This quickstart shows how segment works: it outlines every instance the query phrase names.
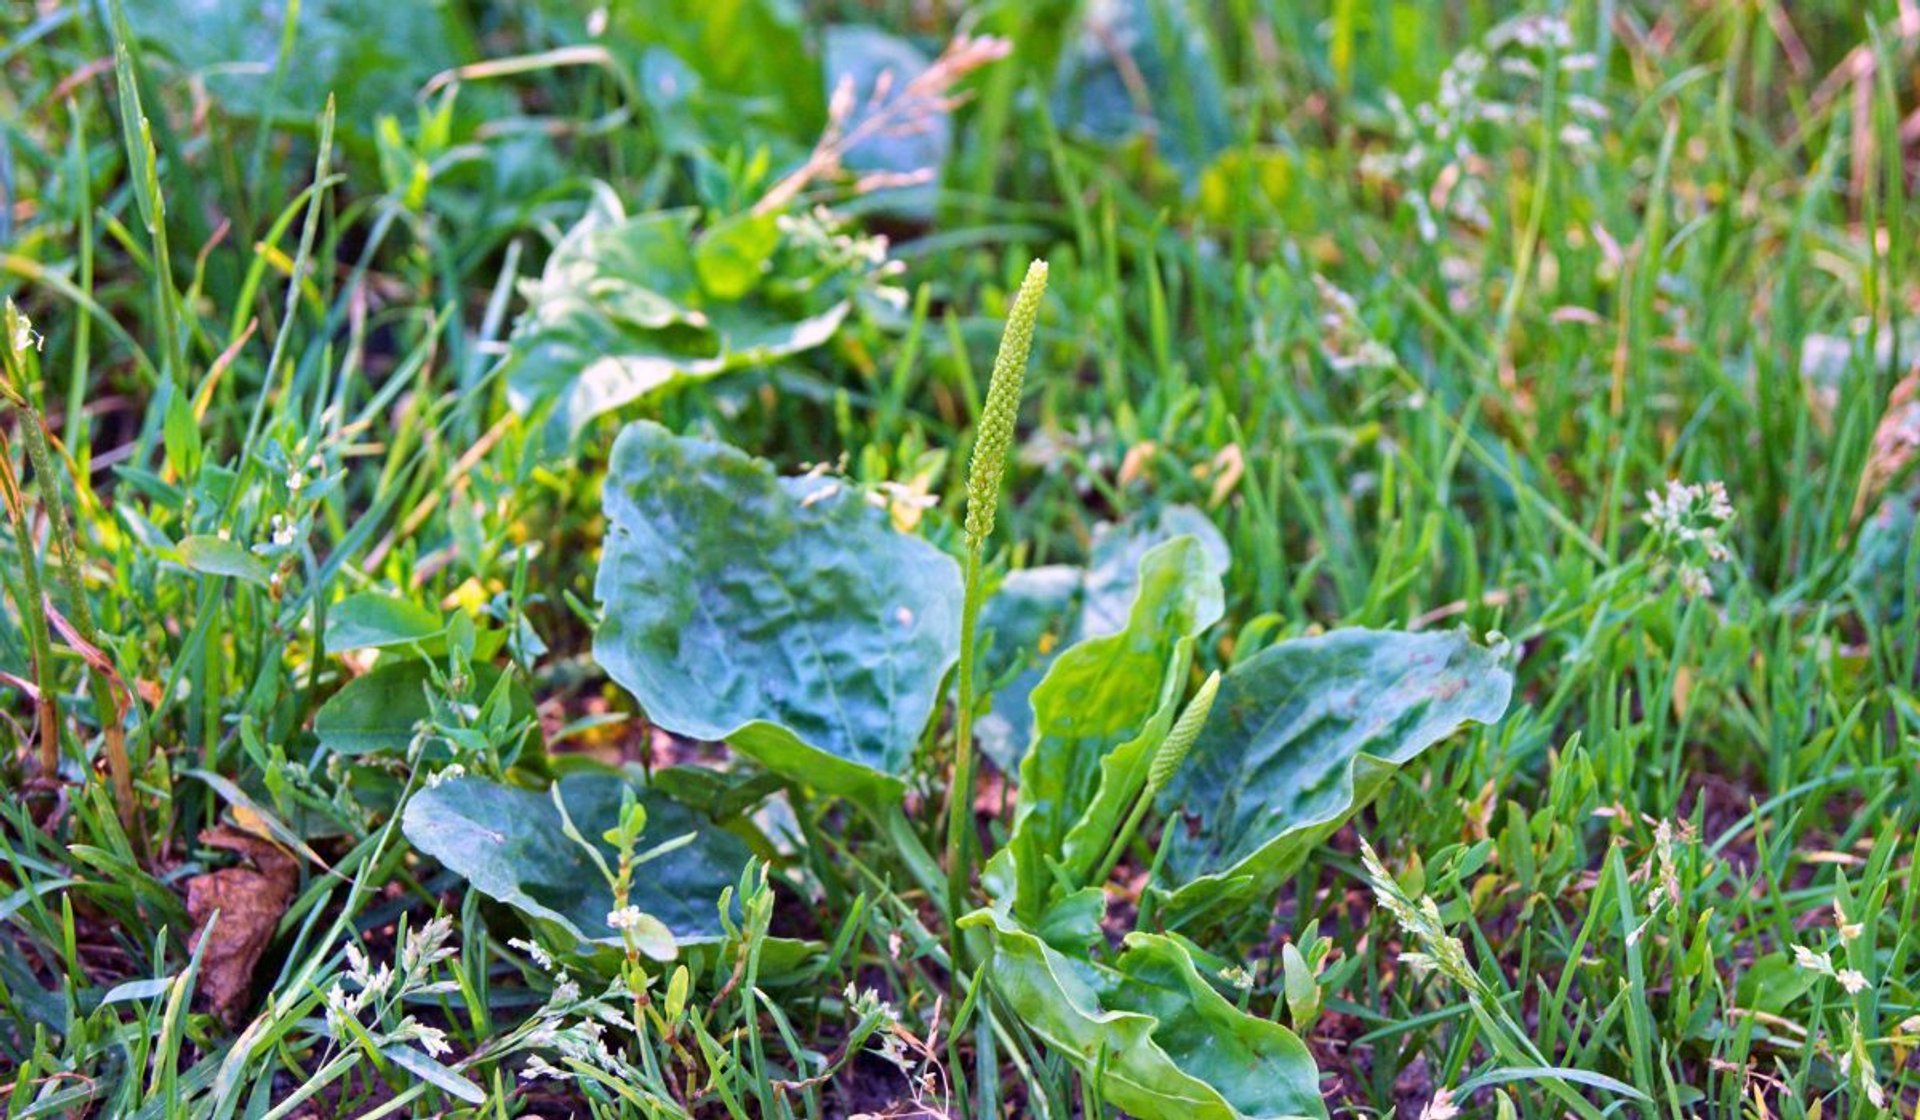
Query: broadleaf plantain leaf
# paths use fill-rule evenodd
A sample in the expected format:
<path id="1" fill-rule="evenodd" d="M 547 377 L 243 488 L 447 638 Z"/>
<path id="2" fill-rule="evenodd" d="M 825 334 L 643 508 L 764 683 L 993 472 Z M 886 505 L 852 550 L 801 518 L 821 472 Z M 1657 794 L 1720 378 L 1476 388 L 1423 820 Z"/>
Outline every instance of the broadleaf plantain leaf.
<path id="1" fill-rule="evenodd" d="M 595 588 L 606 614 L 595 640 L 595 657 L 660 727 L 691 738 L 727 741 L 769 768 L 816 789 L 879 801 L 898 797 L 904 772 L 957 654 L 961 581 L 957 563 L 925 541 L 894 531 L 885 512 L 831 479 L 777 477 L 770 465 L 724 445 L 676 436 L 656 424 L 630 424 L 616 441 L 604 496 L 610 529 Z"/>
<path id="2" fill-rule="evenodd" d="M 961 919 L 961 927 L 990 930 L 993 948 L 987 971 L 990 984 L 1026 1026 L 1090 1078 L 1097 1077 L 1106 1101 L 1143 1120 L 1275 1120 L 1325 1117 L 1315 1064 L 1302 1041 L 1280 1024 L 1243 1013 L 1211 987 L 1178 941 L 1156 934 L 1132 933 L 1111 968 L 1060 953 L 999 910 L 980 910 Z"/>
<path id="3" fill-rule="evenodd" d="M 1220 569 L 1199 539 L 1187 535 L 1154 547 L 1140 560 L 1138 592 L 1125 630 L 1079 643 L 1059 656 L 1032 695 L 1035 737 L 1021 764 L 1018 807 L 1012 837 L 990 871 L 989 886 L 1004 898 L 1011 886 L 1014 911 L 1022 921 L 1037 925 L 1060 884 L 1053 867 L 1067 870 L 1067 888 L 1087 885 L 1079 879 L 1093 869 L 1139 786 L 1100 797 L 1102 787 L 1119 777 L 1104 765 L 1110 755 L 1121 755 L 1143 781 L 1145 760 L 1165 731 L 1184 686 L 1193 637 L 1219 618 L 1223 608 Z M 1083 821 L 1088 806 L 1098 804 L 1107 810 L 1102 820 Z"/>
<path id="4" fill-rule="evenodd" d="M 1224 86 L 1201 9 L 1185 0 L 1114 0 L 1083 6 L 1075 33 L 1061 54 L 1052 94 L 1054 115 L 1073 132 L 1110 146 L 1143 136 L 1189 185 L 1218 152 L 1232 144 L 1232 126 Z M 1140 98 L 1138 88 L 1164 91 L 1162 96 Z"/>
<path id="5" fill-rule="evenodd" d="M 1127 625 L 1138 588 L 1140 561 L 1155 546 L 1184 535 L 1194 536 L 1223 574 L 1231 561 L 1228 546 L 1208 517 L 1194 506 L 1174 505 L 1116 523 L 1102 523 L 1093 532 L 1087 567 L 1052 565 L 1010 572 L 982 610 L 982 628 L 991 638 L 983 659 L 983 678 L 995 681 L 1021 666 L 994 695 L 990 711 L 976 724 L 981 748 L 1005 772 L 1017 768 L 1032 732 L 1031 694 L 1060 652 L 1082 641 L 1118 632 Z"/>
<path id="6" fill-rule="evenodd" d="M 403 831 L 413 846 L 467 879 L 475 889 L 534 918 L 552 922 L 579 940 L 618 947 L 623 939 L 605 921 L 615 902 L 601 870 L 577 843 L 562 833 L 562 820 L 549 791 L 532 791 L 473 777 L 457 777 L 420 791 L 409 801 L 402 819 Z M 644 851 L 692 833 L 694 840 L 648 861 L 634 876 L 629 902 L 665 924 L 678 945 L 716 943 L 726 937 L 716 905 L 724 889 L 736 883 L 751 854 L 744 841 L 667 797 L 645 789 L 635 791 L 647 814 L 648 826 L 639 846 Z M 616 772 L 570 774 L 558 784 L 569 817 L 581 835 L 597 845 L 610 867 L 618 856 L 601 836 L 619 820 L 622 794 L 630 783 Z"/>
<path id="7" fill-rule="evenodd" d="M 1413 633 L 1353 629 L 1279 643 L 1226 672 L 1210 717 L 1184 766 L 1162 796 L 1160 807 L 1170 815 L 1166 879 L 1177 887 L 1166 911 L 1168 920 L 1272 889 L 1353 812 L 1376 796 L 1396 769 L 1468 722 L 1491 723 L 1505 715 L 1513 678 L 1494 653 L 1457 633 Z"/>

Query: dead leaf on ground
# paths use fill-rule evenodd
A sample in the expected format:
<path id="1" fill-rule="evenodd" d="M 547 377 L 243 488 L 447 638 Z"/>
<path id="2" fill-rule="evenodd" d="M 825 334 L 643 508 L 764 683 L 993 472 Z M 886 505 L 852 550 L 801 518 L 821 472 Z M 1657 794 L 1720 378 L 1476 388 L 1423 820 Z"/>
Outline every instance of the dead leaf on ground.
<path id="1" fill-rule="evenodd" d="M 187 907 L 195 925 L 189 947 L 198 951 L 216 912 L 219 916 L 201 958 L 197 987 L 218 1017 L 230 1026 L 237 1026 L 249 1003 L 253 973 L 293 895 L 298 877 L 295 859 L 268 840 L 224 826 L 201 833 L 201 844 L 241 855 L 251 864 L 219 869 L 187 879 Z"/>

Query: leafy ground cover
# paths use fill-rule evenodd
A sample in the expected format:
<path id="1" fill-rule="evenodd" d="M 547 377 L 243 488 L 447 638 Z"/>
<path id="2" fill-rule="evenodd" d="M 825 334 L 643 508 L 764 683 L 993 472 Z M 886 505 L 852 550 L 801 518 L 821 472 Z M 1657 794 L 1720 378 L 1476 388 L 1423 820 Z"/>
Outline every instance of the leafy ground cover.
<path id="1" fill-rule="evenodd" d="M 1920 834 L 1916 297 L 1910 174 L 1920 136 L 1920 17 L 1906 0 L 1507 6 L 1403 0 L 1021 3 L 33 0 L 0 11 L 0 590 L 0 1094 L 9 1117 L 750 1116 L 1901 1116 L 1920 1108 Z"/>

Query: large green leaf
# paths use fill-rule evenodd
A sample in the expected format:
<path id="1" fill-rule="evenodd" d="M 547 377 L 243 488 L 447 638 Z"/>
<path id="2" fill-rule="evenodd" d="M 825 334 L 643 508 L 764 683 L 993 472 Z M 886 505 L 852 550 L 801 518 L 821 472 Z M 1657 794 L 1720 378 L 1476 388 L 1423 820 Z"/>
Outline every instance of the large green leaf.
<path id="1" fill-rule="evenodd" d="M 378 0 L 308 0 L 299 6 L 291 58 L 280 58 L 288 6 L 283 0 L 126 0 L 127 18 L 137 37 L 204 81 L 207 91 L 228 111 L 247 116 L 275 116 L 309 123 L 323 110 L 329 94 L 338 98 L 337 115 L 343 129 L 368 129 L 379 113 L 408 109 L 421 86 L 437 73 L 470 60 L 474 53 L 463 23 L 447 0 L 411 0 L 405 4 Z"/>
<path id="2" fill-rule="evenodd" d="M 1225 675 L 1207 723 L 1182 769 L 1162 796 L 1162 809 L 1185 818 L 1168 823 L 1167 881 L 1178 887 L 1168 913 L 1196 910 L 1271 889 L 1315 846 L 1382 789 L 1394 770 L 1469 722 L 1492 723 L 1506 713 L 1513 677 L 1494 654 L 1457 633 L 1410 633 L 1354 629 L 1280 643 L 1240 663 Z"/>
<path id="3" fill-rule="evenodd" d="M 1108 1102 L 1143 1120 L 1265 1120 L 1328 1115 L 1319 1093 L 1317 1071 L 1308 1049 L 1292 1032 L 1274 1022 L 1243 1013 L 1211 987 L 1179 942 L 1155 934 L 1133 933 L 1111 968 L 1061 954 L 998 910 L 980 910 L 962 919 L 961 926 L 991 930 L 994 951 L 986 966 L 989 983 L 1026 1026 L 1098 1084 Z"/>
<path id="4" fill-rule="evenodd" d="M 472 777 L 458 777 L 419 792 L 408 802 L 401 825 L 412 846 L 467 879 L 476 889 L 535 918 L 554 923 L 580 941 L 619 946 L 623 938 L 605 922 L 615 902 L 600 868 L 576 842 L 566 836 L 550 791 L 531 791 Z M 643 850 L 692 834 L 692 840 L 647 862 L 635 873 L 629 902 L 662 921 L 681 945 L 719 942 L 725 935 L 717 905 L 723 889 L 736 883 L 751 853 L 744 841 L 655 791 L 635 790 L 648 815 Z M 610 867 L 618 857 L 601 836 L 619 821 L 622 794 L 629 784 L 618 772 L 572 774 L 559 782 L 559 793 L 578 832 L 597 845 Z"/>
<path id="5" fill-rule="evenodd" d="M 1847 582 L 1857 601 L 1876 623 L 1897 622 L 1908 613 L 1907 591 L 1920 547 L 1920 532 L 1916 532 L 1916 498 L 1913 494 L 1897 493 L 1888 496 L 1860 527 Z"/>
<path id="6" fill-rule="evenodd" d="M 1231 557 L 1226 543 L 1204 512 L 1190 506 L 1169 506 L 1116 523 L 1103 523 L 1093 531 L 1087 567 L 1052 565 L 1010 572 L 983 609 L 981 627 L 990 636 L 981 675 L 990 681 L 1013 674 L 994 694 L 989 712 L 976 724 L 981 748 L 1002 770 L 1011 771 L 1019 764 L 1032 733 L 1031 694 L 1062 650 L 1089 639 L 1116 633 L 1127 625 L 1138 589 L 1140 561 L 1152 547 L 1186 534 L 1195 537 L 1220 571 L 1226 571 Z"/>
<path id="7" fill-rule="evenodd" d="M 899 795 L 900 781 L 957 654 L 961 587 L 958 564 L 931 544 L 894 531 L 885 512 L 833 479 L 777 477 L 770 465 L 724 445 L 674 435 L 656 424 L 628 425 L 615 444 L 604 496 L 610 531 L 595 587 L 605 614 L 594 644 L 597 659 L 659 726 L 690 738 L 726 741 L 789 778 L 821 790 L 881 800 Z"/>
<path id="8" fill-rule="evenodd" d="M 1108 0 L 1082 6 L 1079 25 L 1061 55 L 1053 92 L 1054 115 L 1072 131 L 1109 145 L 1144 136 L 1190 185 L 1214 156 L 1229 145 L 1233 136 L 1224 85 L 1206 34 L 1207 19 L 1186 0 Z"/>
<path id="9" fill-rule="evenodd" d="M 1222 611 L 1221 571 L 1200 541 L 1188 535 L 1153 547 L 1139 562 L 1139 588 L 1127 626 L 1121 632 L 1083 641 L 1061 655 L 1032 694 L 1035 737 L 1020 767 L 1019 799 L 1012 838 L 992 868 L 988 886 L 1004 897 L 1011 879 L 1015 913 L 1025 922 L 1038 924 L 1060 881 L 1053 868 L 1071 869 L 1070 888 L 1092 869 L 1119 824 L 1132 791 L 1100 797 L 1101 788 L 1119 776 L 1105 765 L 1110 754 L 1123 755 L 1127 773 L 1143 777 L 1146 761 L 1171 720 L 1186 678 L 1192 637 L 1218 619 Z M 1113 805 L 1108 818 L 1081 824 L 1089 805 Z"/>
<path id="10" fill-rule="evenodd" d="M 528 413 L 550 402 L 556 432 L 569 436 L 595 417 L 649 397 L 684 380 L 703 380 L 737 369 L 764 364 L 821 345 L 833 336 L 851 308 L 852 273 L 825 267 L 809 247 L 795 246 L 776 262 L 783 244 L 772 218 L 742 218 L 719 223 L 696 241 L 693 210 L 655 212 L 629 218 L 616 195 L 602 186 L 584 217 L 558 243 L 539 279 L 522 285 L 529 308 L 515 328 L 509 386 L 515 409 Z M 780 275 L 804 273 L 804 281 L 756 282 L 778 262 Z"/>

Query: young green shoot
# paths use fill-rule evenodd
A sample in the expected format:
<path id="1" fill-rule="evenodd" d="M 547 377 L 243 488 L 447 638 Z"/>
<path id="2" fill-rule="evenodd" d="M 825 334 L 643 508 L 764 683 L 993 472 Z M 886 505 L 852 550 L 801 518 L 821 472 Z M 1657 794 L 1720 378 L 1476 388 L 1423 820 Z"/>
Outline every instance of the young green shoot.
<path id="1" fill-rule="evenodd" d="M 1216 671 L 1208 676 L 1169 731 L 1152 758 L 1146 783 L 1130 813 L 1114 837 L 1092 882 L 1096 886 L 1107 880 L 1135 834 L 1146 812 L 1183 763 L 1206 722 L 1218 692 L 1220 674 Z"/>

